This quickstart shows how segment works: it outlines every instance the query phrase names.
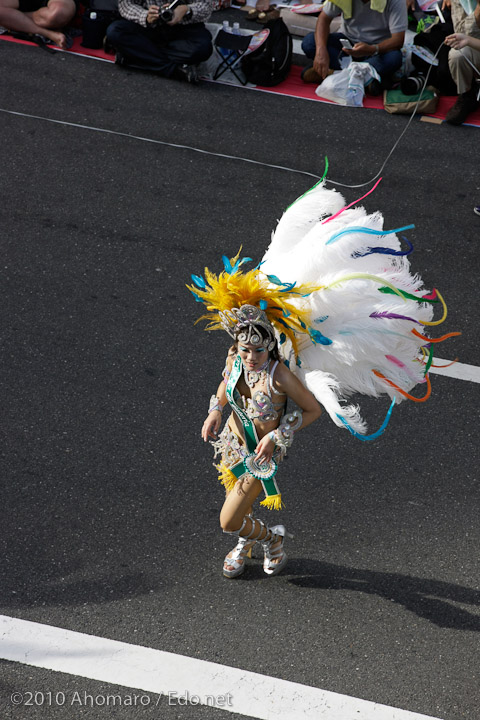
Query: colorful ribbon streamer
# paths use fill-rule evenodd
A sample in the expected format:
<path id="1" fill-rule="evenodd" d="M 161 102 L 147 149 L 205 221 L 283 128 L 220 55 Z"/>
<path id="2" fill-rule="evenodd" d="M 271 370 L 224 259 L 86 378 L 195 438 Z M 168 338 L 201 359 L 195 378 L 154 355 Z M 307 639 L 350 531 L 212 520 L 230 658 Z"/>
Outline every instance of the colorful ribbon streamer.
<path id="1" fill-rule="evenodd" d="M 429 338 L 425 336 L 420 333 L 414 328 L 410 332 L 419 338 L 429 343 L 439 343 L 451 337 L 459 336 L 463 333 L 460 332 L 454 332 L 448 333 L 444 335 L 439 338 L 433 339 L 435 338 Z"/>
<path id="2" fill-rule="evenodd" d="M 415 228 L 415 225 L 412 224 L 391 230 L 376 230 L 359 226 L 355 226 L 341 230 L 333 234 L 325 244 L 327 245 L 332 244 L 341 237 L 347 234 L 356 233 L 360 233 L 378 236 L 384 236 Z M 410 245 L 411 249 L 405 252 L 391 250 L 387 248 L 389 254 L 401 255 L 408 254 L 414 249 L 410 242 L 404 238 Z M 359 257 L 359 254 L 355 253 L 353 257 Z M 377 248 L 370 248 L 370 250 L 377 250 Z"/>
<path id="3" fill-rule="evenodd" d="M 322 225 L 327 223 L 339 216 L 342 213 L 365 198 L 373 192 L 381 181 L 383 179 L 379 177 L 379 180 L 375 184 L 366 194 L 343 208 L 336 213 L 325 220 L 321 223 Z"/>
<path id="4" fill-rule="evenodd" d="M 415 402 L 424 402 L 430 397 L 431 393 L 431 385 L 430 380 L 428 374 L 424 376 L 427 384 L 427 392 L 423 398 L 417 398 L 403 390 L 397 385 L 392 381 L 385 377 L 383 374 L 376 370 L 371 371 L 378 377 L 384 380 L 388 384 L 399 392 L 405 397 Z"/>
<path id="5" fill-rule="evenodd" d="M 359 433 L 350 426 L 344 417 L 339 414 L 336 415 L 353 436 L 362 441 L 370 441 L 375 439 L 379 437 L 385 430 L 387 426 L 389 421 L 396 401 L 394 397 L 387 413 L 384 421 L 380 428 L 374 433 L 369 435 L 363 435 Z"/>

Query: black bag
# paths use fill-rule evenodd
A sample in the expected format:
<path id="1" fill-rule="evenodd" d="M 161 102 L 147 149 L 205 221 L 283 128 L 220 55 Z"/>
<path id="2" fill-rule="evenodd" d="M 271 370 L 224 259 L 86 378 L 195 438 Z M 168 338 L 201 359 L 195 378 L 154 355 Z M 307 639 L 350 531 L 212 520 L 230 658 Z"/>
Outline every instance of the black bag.
<path id="1" fill-rule="evenodd" d="M 283 81 L 289 73 L 292 61 L 292 38 L 283 20 L 279 18 L 266 22 L 265 27 L 269 29 L 270 33 L 265 43 L 255 51 L 245 57 L 242 61 L 242 69 L 248 82 L 268 87 L 277 85 Z"/>
<path id="2" fill-rule="evenodd" d="M 82 46 L 87 48 L 98 49 L 102 48 L 107 29 L 110 24 L 121 17 L 118 8 L 118 0 L 84 0 L 85 10 L 82 19 Z"/>
<path id="3" fill-rule="evenodd" d="M 445 37 L 454 32 L 449 12 L 444 9 L 445 23 L 437 24 L 433 26 L 427 31 L 418 33 L 413 40 L 414 44 L 429 49 L 434 55 L 441 48 L 437 56 L 439 62 L 438 66 L 432 66 L 423 59 L 412 53 L 412 63 L 417 70 L 425 75 L 431 70 L 428 82 L 436 88 L 441 94 L 450 95 L 457 95 L 457 89 L 449 69 L 448 61 L 449 47 L 443 44 Z"/>
<path id="4" fill-rule="evenodd" d="M 88 0 L 88 5 L 90 10 L 98 12 L 106 15 L 108 14 L 116 18 L 120 18 L 121 16 L 118 9 L 118 0 Z"/>

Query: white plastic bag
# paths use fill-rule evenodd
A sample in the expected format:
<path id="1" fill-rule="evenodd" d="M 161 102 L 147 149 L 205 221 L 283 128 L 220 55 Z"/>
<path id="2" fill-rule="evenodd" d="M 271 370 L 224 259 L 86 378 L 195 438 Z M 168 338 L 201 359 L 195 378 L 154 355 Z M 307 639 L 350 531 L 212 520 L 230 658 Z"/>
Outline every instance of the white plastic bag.
<path id="1" fill-rule="evenodd" d="M 380 76 L 373 66 L 365 62 L 352 62 L 348 69 L 349 71 L 349 78 L 347 90 L 347 104 L 354 106 L 363 106 L 363 99 L 365 92 L 365 87 L 370 80 L 375 79 L 380 81 Z"/>
<path id="2" fill-rule="evenodd" d="M 380 81 L 380 77 L 375 69 L 369 63 L 359 62 L 352 62 L 348 67 L 340 71 L 336 71 L 325 79 L 317 88 L 315 92 L 319 97 L 333 101 L 339 104 L 358 107 L 363 105 L 364 89 L 366 83 L 371 79 L 375 79 Z"/>
<path id="3" fill-rule="evenodd" d="M 316 94 L 320 97 L 337 103 L 343 105 L 347 105 L 347 94 L 349 78 L 349 69 L 345 68 L 344 70 L 337 71 L 326 77 L 320 85 L 316 89 Z"/>

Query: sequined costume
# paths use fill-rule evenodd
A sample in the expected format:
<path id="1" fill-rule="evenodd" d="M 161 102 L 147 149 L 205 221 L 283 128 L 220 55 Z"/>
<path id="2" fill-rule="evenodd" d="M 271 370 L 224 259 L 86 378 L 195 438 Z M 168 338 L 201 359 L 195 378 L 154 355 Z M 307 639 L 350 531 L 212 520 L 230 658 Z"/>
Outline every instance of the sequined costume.
<path id="1" fill-rule="evenodd" d="M 285 401 L 280 394 L 275 391 L 273 385 L 273 377 L 279 361 L 273 361 L 269 358 L 263 367 L 258 372 L 254 372 L 250 383 L 247 376 L 247 384 L 253 387 L 260 381 L 262 389 L 255 392 L 252 397 L 243 396 L 237 389 L 238 380 L 232 385 L 231 402 L 232 415 L 238 412 L 240 423 L 242 423 L 242 411 L 252 421 L 270 422 L 281 418 L 285 407 Z M 240 463 L 248 462 L 250 452 L 245 434 L 239 437 L 228 421 L 218 439 L 212 442 L 215 452 L 215 458 L 221 454 L 221 462 L 216 466 L 219 472 L 219 478 L 227 491 L 231 491 L 239 479 L 231 470 Z M 268 507 L 281 508 L 281 497 L 276 480 L 272 479 L 270 488 L 264 485 L 266 497 L 262 504 Z M 285 454 L 286 448 L 281 446 L 276 446 L 273 456 L 275 467 L 282 460 Z M 231 380 L 231 374 L 227 364 L 223 373 L 224 380 L 227 385 Z M 251 374 L 243 367 L 244 376 Z M 280 397 L 274 402 L 274 393 Z M 251 473 L 246 471 L 245 474 L 251 477 Z M 266 480 L 257 474 L 254 476 Z M 240 359 L 236 357 L 234 363 Z"/>
<path id="2" fill-rule="evenodd" d="M 273 375 L 279 361 L 272 361 L 269 357 L 263 368 L 251 373 L 244 367 L 240 356 L 236 356 L 230 373 L 227 367 L 223 374 L 227 385 L 226 396 L 233 412 L 227 424 L 217 440 L 212 443 L 215 449 L 215 457 L 220 453 L 222 458 L 217 468 L 219 472 L 219 478 L 228 492 L 232 490 L 239 479 L 245 476 L 258 478 L 261 482 L 265 493 L 265 499 L 260 503 L 270 509 L 280 509 L 282 505 L 281 495 L 276 480 L 277 465 L 284 457 L 289 443 L 295 431 L 302 423 L 300 410 L 281 418 L 285 407 L 285 401 L 278 392 L 279 399 L 275 402 L 272 394 L 276 392 L 273 387 Z M 254 420 L 267 423 L 281 419 L 277 429 L 278 438 L 272 460 L 268 463 L 258 463 L 255 453 L 259 438 Z M 257 390 L 251 398 L 242 396 L 236 387 L 242 374 L 252 389 L 259 383 L 263 390 Z M 231 422 L 234 417 L 238 422 L 232 427 Z"/>

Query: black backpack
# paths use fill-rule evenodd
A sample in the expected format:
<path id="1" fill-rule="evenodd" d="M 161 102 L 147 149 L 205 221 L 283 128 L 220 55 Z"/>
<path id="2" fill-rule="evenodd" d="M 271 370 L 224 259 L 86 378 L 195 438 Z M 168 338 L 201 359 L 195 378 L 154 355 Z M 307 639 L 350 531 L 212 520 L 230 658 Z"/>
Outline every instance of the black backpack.
<path id="1" fill-rule="evenodd" d="M 421 32 L 416 35 L 413 41 L 415 45 L 421 46 L 429 50 L 434 54 L 441 48 L 437 56 L 438 62 L 438 66 L 432 66 L 420 57 L 412 53 L 412 63 L 417 70 L 425 75 L 430 70 L 429 81 L 429 85 L 433 85 L 441 94 L 450 95 L 457 95 L 457 90 L 456 85 L 451 75 L 448 62 L 449 47 L 443 44 L 445 37 L 453 33 L 454 31 L 449 11 L 444 9 L 445 23 L 434 25 L 427 31 Z"/>
<path id="2" fill-rule="evenodd" d="M 264 26 L 270 30 L 268 38 L 262 46 L 252 53 L 244 58 L 242 62 L 242 69 L 248 82 L 269 87 L 281 83 L 288 75 L 291 67 L 292 57 L 292 38 L 283 20 L 279 18 L 269 21 Z"/>

